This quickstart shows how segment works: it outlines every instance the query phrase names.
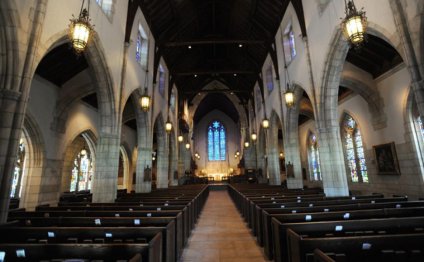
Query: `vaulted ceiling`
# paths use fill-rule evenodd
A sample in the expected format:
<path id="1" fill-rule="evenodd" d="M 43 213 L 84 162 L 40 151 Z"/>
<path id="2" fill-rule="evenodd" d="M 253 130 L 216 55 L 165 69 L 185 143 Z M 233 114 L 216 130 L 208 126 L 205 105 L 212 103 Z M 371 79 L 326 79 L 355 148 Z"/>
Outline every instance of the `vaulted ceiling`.
<path id="1" fill-rule="evenodd" d="M 290 2 L 292 3 L 296 11 L 304 36 L 306 34 L 302 3 L 300 0 L 177 0 L 134 0 L 129 2 L 126 36 L 126 41 L 130 40 L 131 29 L 137 9 L 141 9 L 151 29 L 156 41 L 155 68 L 157 67 L 159 57 L 163 57 L 170 72 L 170 85 L 175 83 L 182 96 L 190 99 L 203 87 L 212 81 L 217 80 L 228 86 L 244 102 L 248 100 L 255 84 L 259 79 L 262 66 L 268 53 L 272 52 L 275 35 L 280 25 L 283 16 Z"/>

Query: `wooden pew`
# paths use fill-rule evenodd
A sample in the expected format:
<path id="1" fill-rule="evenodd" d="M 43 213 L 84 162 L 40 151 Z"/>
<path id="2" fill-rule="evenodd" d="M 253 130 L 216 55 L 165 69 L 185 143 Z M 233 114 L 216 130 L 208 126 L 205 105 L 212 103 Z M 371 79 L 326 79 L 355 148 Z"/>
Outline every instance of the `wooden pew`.
<path id="1" fill-rule="evenodd" d="M 101 227 L 74 228 L 58 227 L 0 227 L 0 246 L 4 243 L 11 243 L 16 244 L 20 243 L 33 244 L 39 243 L 52 244 L 80 243 L 98 243 L 102 244 L 125 243 L 135 244 L 140 243 L 149 243 L 159 232 L 162 236 L 161 247 L 163 261 L 175 261 L 176 259 L 173 246 L 174 240 L 172 236 L 167 232 L 166 227 L 141 227 L 137 228 Z"/>
<path id="2" fill-rule="evenodd" d="M 424 211 L 424 201 L 416 201 L 406 202 L 402 201 L 400 202 L 396 202 L 365 204 L 356 204 L 338 205 L 325 207 L 319 206 L 295 208 L 265 209 L 262 215 L 263 226 L 260 228 L 258 228 L 259 232 L 257 237 L 258 243 L 263 245 L 265 254 L 269 259 L 273 259 L 273 245 L 272 230 L 273 230 L 271 221 L 273 217 L 277 217 L 284 214 L 299 214 L 301 217 L 304 213 L 303 220 L 307 216 L 316 217 L 312 214 L 319 213 L 325 213 L 341 211 L 344 212 L 339 216 L 343 217 L 347 212 L 353 215 L 356 211 L 370 209 L 374 210 L 379 209 L 381 210 L 386 209 L 401 209 L 409 207 L 423 207 Z"/>
<path id="3" fill-rule="evenodd" d="M 143 262 L 147 261 L 154 262 L 161 262 L 160 251 L 160 233 L 157 238 L 146 244 L 61 244 L 0 244 L 0 252 L 5 252 L 5 261 L 51 261 L 55 259 L 57 261 L 63 261 L 66 259 L 73 259 L 73 261 L 78 261 L 82 259 L 86 261 L 90 261 L 94 260 L 101 261 L 118 261 L 118 260 Z"/>
<path id="4" fill-rule="evenodd" d="M 385 218 L 375 219 L 327 221 L 295 223 L 285 223 L 273 218 L 274 234 L 274 245 L 275 261 L 289 261 L 289 252 L 287 240 L 287 232 L 289 228 L 300 235 L 316 236 L 335 235 L 333 236 L 344 235 L 351 236 L 346 232 L 365 231 L 370 231 L 376 234 L 378 231 L 382 231 L 394 234 L 407 231 L 413 232 L 417 229 L 423 231 L 424 221 L 424 217 L 405 217 L 400 218 Z"/>
<path id="5" fill-rule="evenodd" d="M 369 235 L 355 236 L 331 237 L 310 237 L 302 236 L 290 229 L 287 230 L 290 255 L 290 262 L 307 262 L 307 254 L 311 254 L 317 248 L 325 252 L 335 252 L 345 254 L 349 261 L 359 261 L 363 262 L 380 261 L 389 261 L 391 257 L 386 260 L 380 260 L 385 250 L 402 250 L 404 255 L 409 257 L 413 253 L 419 254 L 414 257 L 422 260 L 410 260 L 410 262 L 416 262 L 423 261 L 424 246 L 422 244 L 424 240 L 424 233 L 390 234 Z M 398 261 L 402 261 L 406 258 L 403 256 L 402 258 L 398 257 Z"/>
<path id="6" fill-rule="evenodd" d="M 266 236 L 264 234 L 264 230 L 267 224 L 270 225 L 270 219 L 271 218 L 267 217 L 269 213 L 266 211 L 272 210 L 276 210 L 287 209 L 291 208 L 291 212 L 299 212 L 307 208 L 311 208 L 311 210 L 316 210 L 320 211 L 325 209 L 329 211 L 334 209 L 343 208 L 344 205 L 346 209 L 349 209 L 348 205 L 351 205 L 352 209 L 359 209 L 359 207 L 364 208 L 368 206 L 369 203 L 369 208 L 377 208 L 378 204 L 385 203 L 389 203 L 402 204 L 402 202 L 406 202 L 409 199 L 405 198 L 375 198 L 377 199 L 363 197 L 365 198 L 361 198 L 347 199 L 343 198 L 339 199 L 335 198 L 333 200 L 317 199 L 298 199 L 302 202 L 294 202 L 290 201 L 286 202 L 282 201 L 278 203 L 257 205 L 255 214 L 256 218 L 256 226 L 255 231 L 258 238 L 258 242 L 261 246 L 264 244 L 264 240 Z M 424 202 L 421 203 L 424 205 Z"/>

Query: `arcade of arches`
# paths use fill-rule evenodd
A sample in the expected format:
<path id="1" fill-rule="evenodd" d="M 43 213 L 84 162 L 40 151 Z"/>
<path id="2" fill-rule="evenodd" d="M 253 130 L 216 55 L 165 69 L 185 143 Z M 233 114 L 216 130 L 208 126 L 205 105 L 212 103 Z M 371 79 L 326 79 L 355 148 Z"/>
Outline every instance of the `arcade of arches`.
<path id="1" fill-rule="evenodd" d="M 49 0 L 1 0 L 0 8 L 0 222 L 6 221 L 9 199 L 19 199 L 19 206 L 29 209 L 42 204 L 56 204 L 63 192 L 91 191 L 94 202 L 113 202 L 118 189 L 142 192 L 184 184 L 197 177 L 218 181 L 241 175 L 251 176 L 256 183 L 281 184 L 289 188 L 321 187 L 328 196 L 344 196 L 350 192 L 363 193 L 404 194 L 416 199 L 424 196 L 424 7 L 422 0 L 389 0 L 357 1 L 367 12 L 369 24 L 367 41 L 360 51 L 350 48 L 340 31 L 339 18 L 344 13 L 344 2 L 335 0 L 275 1 L 238 8 L 242 1 L 208 1 L 204 5 L 197 1 L 114 1 L 91 1 L 90 15 L 96 31 L 83 54 L 78 56 L 70 49 L 67 33 L 69 18 L 79 10 L 82 1 Z M 283 96 L 288 81 L 295 94 L 295 105 L 288 109 Z M 139 100 L 146 91 L 153 103 L 147 113 L 140 108 Z M 176 17 L 185 11 L 195 22 Z M 269 128 L 264 128 L 261 121 L 269 119 Z M 168 122 L 172 124 L 172 130 L 165 129 Z"/>

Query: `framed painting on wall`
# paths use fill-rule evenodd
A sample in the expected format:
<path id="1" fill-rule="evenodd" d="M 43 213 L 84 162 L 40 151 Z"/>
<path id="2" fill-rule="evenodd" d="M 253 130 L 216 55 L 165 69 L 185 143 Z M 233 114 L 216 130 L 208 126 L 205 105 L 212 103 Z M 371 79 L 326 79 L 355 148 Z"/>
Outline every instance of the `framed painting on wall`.
<path id="1" fill-rule="evenodd" d="M 400 172 L 399 165 L 394 142 L 390 142 L 392 143 L 388 143 L 374 146 L 374 151 L 377 164 L 377 170 L 379 175 L 400 175 Z"/>

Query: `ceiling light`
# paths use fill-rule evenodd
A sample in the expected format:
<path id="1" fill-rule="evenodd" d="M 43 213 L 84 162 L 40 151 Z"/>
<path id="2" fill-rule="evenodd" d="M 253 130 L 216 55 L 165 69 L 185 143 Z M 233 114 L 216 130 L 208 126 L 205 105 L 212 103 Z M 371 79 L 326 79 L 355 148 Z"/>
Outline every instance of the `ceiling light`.
<path id="1" fill-rule="evenodd" d="M 190 45 L 189 44 L 188 49 L 191 49 L 193 47 Z"/>
<path id="2" fill-rule="evenodd" d="M 244 46 L 241 44 L 239 44 L 240 49 L 242 47 Z"/>
<path id="3" fill-rule="evenodd" d="M 74 18 L 70 20 L 71 22 L 69 26 L 69 36 L 72 46 L 74 50 L 77 55 L 81 54 L 85 49 L 88 43 L 93 32 L 93 26 L 90 22 L 91 20 L 89 16 L 89 4 L 88 6 L 88 11 L 84 6 L 85 1 L 82 1 L 81 11 L 78 18 Z"/>
<path id="4" fill-rule="evenodd" d="M 352 47 L 358 48 L 362 45 L 366 38 L 367 18 L 363 10 L 358 11 L 355 6 L 353 0 L 349 0 L 346 4 L 345 0 L 345 12 L 346 16 L 343 20 L 341 24 L 342 30 L 345 37 L 350 43 Z"/>

